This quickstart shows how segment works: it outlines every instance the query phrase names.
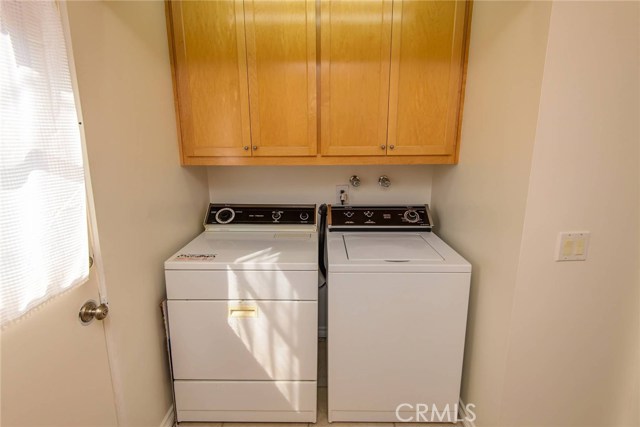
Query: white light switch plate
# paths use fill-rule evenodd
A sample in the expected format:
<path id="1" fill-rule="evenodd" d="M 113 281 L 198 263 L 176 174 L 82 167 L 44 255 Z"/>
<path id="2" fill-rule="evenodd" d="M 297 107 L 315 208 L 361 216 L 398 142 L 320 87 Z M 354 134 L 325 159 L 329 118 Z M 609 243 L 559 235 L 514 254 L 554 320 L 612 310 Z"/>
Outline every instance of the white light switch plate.
<path id="1" fill-rule="evenodd" d="M 582 231 L 580 232 L 560 232 L 558 236 L 555 261 L 583 261 L 587 259 L 588 248 L 590 236 L 590 231 Z"/>

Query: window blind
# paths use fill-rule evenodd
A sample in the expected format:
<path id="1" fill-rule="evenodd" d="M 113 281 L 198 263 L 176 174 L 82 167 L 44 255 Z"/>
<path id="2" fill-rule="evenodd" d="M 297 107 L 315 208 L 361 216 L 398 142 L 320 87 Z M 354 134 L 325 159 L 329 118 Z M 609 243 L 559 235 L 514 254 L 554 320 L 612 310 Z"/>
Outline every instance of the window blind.
<path id="1" fill-rule="evenodd" d="M 54 1 L 24 1 L 0 0 L 0 323 L 3 327 L 62 292 L 86 281 L 88 274 L 88 232 L 82 148 L 60 13 Z"/>

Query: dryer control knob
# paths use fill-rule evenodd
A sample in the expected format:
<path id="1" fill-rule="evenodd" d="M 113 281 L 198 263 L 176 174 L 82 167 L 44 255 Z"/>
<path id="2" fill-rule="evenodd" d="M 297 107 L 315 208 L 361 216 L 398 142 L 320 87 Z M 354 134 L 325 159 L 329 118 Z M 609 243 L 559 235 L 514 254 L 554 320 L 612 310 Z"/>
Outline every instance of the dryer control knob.
<path id="1" fill-rule="evenodd" d="M 217 211 L 215 218 L 216 221 L 221 224 L 225 224 L 229 223 L 234 219 L 235 215 L 235 211 L 230 208 L 226 207 Z"/>
<path id="2" fill-rule="evenodd" d="M 420 218 L 419 214 L 414 210 L 408 210 L 403 214 L 404 218 L 407 222 L 414 223 L 419 222 Z"/>

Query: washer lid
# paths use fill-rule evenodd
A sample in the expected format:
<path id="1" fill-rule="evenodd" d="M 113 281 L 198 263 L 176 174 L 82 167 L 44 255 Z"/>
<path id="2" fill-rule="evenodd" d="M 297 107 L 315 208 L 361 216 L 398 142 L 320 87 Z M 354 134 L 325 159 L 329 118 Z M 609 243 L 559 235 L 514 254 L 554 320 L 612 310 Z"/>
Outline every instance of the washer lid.
<path id="1" fill-rule="evenodd" d="M 330 276 L 334 273 L 373 273 L 377 272 L 418 273 L 466 273 L 471 271 L 471 265 L 436 235 L 432 232 L 333 232 L 327 234 L 328 271 Z"/>
<path id="2" fill-rule="evenodd" d="M 391 235 L 367 235 L 347 234 L 343 236 L 348 259 L 352 261 L 374 261 L 378 260 L 395 262 L 418 261 L 443 261 L 444 259 L 420 234 L 413 234 L 401 235 L 397 234 Z"/>

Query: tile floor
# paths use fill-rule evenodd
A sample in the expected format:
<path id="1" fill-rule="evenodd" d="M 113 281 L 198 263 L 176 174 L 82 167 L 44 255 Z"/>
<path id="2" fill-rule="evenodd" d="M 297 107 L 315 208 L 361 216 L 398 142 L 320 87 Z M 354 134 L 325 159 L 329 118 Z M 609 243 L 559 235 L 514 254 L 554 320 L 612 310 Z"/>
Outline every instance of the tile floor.
<path id="1" fill-rule="evenodd" d="M 317 422 L 315 423 L 180 423 L 179 427 L 319 427 L 323 426 L 340 427 L 365 427 L 369 426 L 378 427 L 461 427 L 464 425 L 460 422 L 455 424 L 447 423 L 443 424 L 439 423 L 373 423 L 369 422 L 359 423 L 329 423 L 327 417 L 328 413 L 327 404 L 327 353 L 326 340 L 320 340 L 318 349 L 319 353 L 318 362 L 318 407 Z"/>

